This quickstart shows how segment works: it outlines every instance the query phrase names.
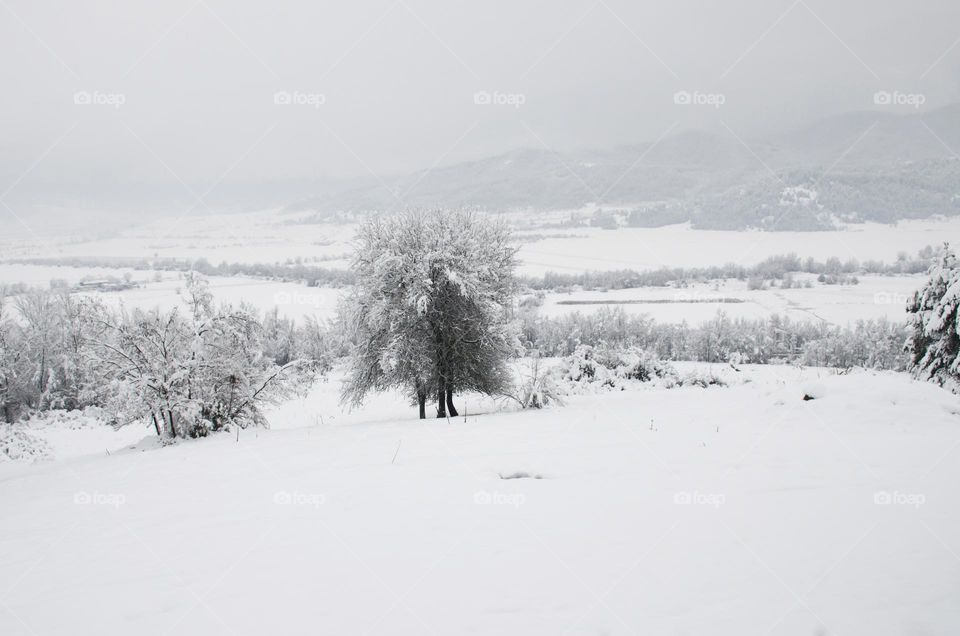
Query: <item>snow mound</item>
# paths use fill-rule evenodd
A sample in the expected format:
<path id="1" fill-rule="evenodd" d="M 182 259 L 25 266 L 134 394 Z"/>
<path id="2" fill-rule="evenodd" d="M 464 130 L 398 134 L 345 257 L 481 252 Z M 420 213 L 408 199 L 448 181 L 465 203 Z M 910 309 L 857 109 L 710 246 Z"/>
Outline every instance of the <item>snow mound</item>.
<path id="1" fill-rule="evenodd" d="M 83 410 L 54 410 L 33 414 L 27 419 L 12 426 L 30 438 L 38 440 L 37 447 L 42 448 L 44 457 L 59 459 L 94 454 L 104 454 L 131 445 L 152 434 L 152 429 L 139 425 L 130 425 L 118 429 L 108 424 L 102 411 L 94 406 Z"/>
<path id="2" fill-rule="evenodd" d="M 105 426 L 105 417 L 101 409 L 93 407 L 80 410 L 52 410 L 35 413 L 26 420 L 25 426 L 32 430 L 50 429 L 73 430 L 80 430 L 100 428 Z"/>
<path id="3" fill-rule="evenodd" d="M 1 424 L 0 429 L 0 462 L 14 461 L 27 462 L 33 462 L 51 458 L 51 449 L 49 444 L 42 438 L 32 434 L 21 425 Z"/>

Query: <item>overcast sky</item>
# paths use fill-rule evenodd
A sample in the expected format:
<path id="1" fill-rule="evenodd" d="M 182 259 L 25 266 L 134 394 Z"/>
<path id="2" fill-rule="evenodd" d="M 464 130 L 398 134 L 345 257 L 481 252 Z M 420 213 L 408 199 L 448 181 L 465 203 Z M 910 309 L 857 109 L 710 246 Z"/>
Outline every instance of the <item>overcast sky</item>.
<path id="1" fill-rule="evenodd" d="M 163 2 L 3 0 L 0 4 L 2 142 L 0 168 L 4 190 L 25 174 L 22 182 L 139 184 L 258 181 L 297 177 L 354 176 L 431 167 L 523 147 L 577 148 L 606 147 L 656 139 L 667 132 L 696 127 L 723 131 L 722 124 L 746 137 L 845 111 L 875 109 L 873 94 L 881 90 L 923 94 L 926 109 L 957 101 L 960 72 L 960 4 L 955 0 L 670 0 L 487 0 L 481 3 L 438 0 L 315 1 L 169 0 Z M 686 90 L 707 104 L 675 104 L 674 94 Z M 492 103 L 474 103 L 479 91 L 488 91 Z"/>

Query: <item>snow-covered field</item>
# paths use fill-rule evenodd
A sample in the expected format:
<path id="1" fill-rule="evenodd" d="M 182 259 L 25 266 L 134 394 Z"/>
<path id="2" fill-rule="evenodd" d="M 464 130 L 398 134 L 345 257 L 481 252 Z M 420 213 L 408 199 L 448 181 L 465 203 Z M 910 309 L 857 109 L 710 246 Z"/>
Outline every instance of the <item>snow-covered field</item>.
<path id="1" fill-rule="evenodd" d="M 546 293 L 541 313 L 553 317 L 573 312 L 590 313 L 604 307 L 618 307 L 629 313 L 646 314 L 658 322 L 699 324 L 711 319 L 721 310 L 733 318 L 761 318 L 776 314 L 796 319 L 844 325 L 854 320 L 884 318 L 902 322 L 906 302 L 921 284 L 924 276 L 882 276 L 860 275 L 858 285 L 825 285 L 817 283 L 813 275 L 795 275 L 797 281 L 811 280 L 812 288 L 749 290 L 746 281 L 729 280 L 703 284 L 694 284 L 684 288 L 652 287 L 604 291 L 579 291 L 568 293 Z M 241 277 L 214 277 L 209 278 L 210 286 L 218 301 L 234 304 L 249 303 L 265 312 L 277 308 L 280 314 L 299 321 L 310 315 L 319 319 L 333 319 L 336 314 L 338 300 L 345 290 Z M 182 276 L 175 272 L 159 272 L 161 280 L 155 281 L 151 272 L 129 270 L 138 288 L 116 292 L 91 292 L 111 305 L 145 309 L 157 307 L 167 310 L 181 303 Z M 60 279 L 74 285 L 85 277 L 121 276 L 126 270 L 0 264 L 0 281 L 46 286 L 51 279 Z"/>
<path id="2" fill-rule="evenodd" d="M 729 263 L 753 265 L 770 256 L 792 252 L 822 261 L 834 256 L 843 261 L 850 259 L 892 261 L 901 250 L 912 255 L 927 245 L 939 245 L 945 241 L 956 242 L 960 237 L 960 219 L 904 221 L 894 226 L 871 223 L 850 226 L 843 232 L 733 232 L 692 229 L 686 225 L 673 225 L 657 228 L 622 228 L 617 230 L 585 229 L 583 238 L 553 238 L 524 245 L 520 252 L 524 273 L 541 276 L 546 271 L 567 272 L 622 269 L 648 270 L 663 267 L 707 267 Z"/>
<path id="3" fill-rule="evenodd" d="M 532 229 L 522 233 L 543 240 L 523 241 L 520 251 L 521 273 L 541 276 L 545 271 L 572 272 L 623 269 L 649 270 L 664 267 L 703 267 L 734 263 L 750 266 L 768 257 L 794 252 L 803 257 L 893 261 L 900 251 L 913 255 L 924 246 L 960 241 L 960 217 L 916 221 L 902 221 L 895 225 L 870 223 L 849 225 L 845 231 L 817 232 L 744 232 L 695 230 L 684 224 L 653 228 L 623 228 L 613 231 L 587 227 L 570 227 L 558 229 Z M 16 241 L 17 257 L 149 257 L 204 258 L 213 263 L 272 263 L 300 257 L 330 267 L 346 267 L 356 226 L 351 224 L 296 223 L 303 215 L 281 214 L 271 210 L 253 213 L 223 215 L 203 214 L 170 221 L 166 219 L 121 232 L 109 238 L 74 238 L 66 242 L 36 242 L 31 249 L 29 239 Z M 0 261 L 5 247 L 0 242 Z M 542 213 L 545 222 L 551 214 Z"/>
<path id="4" fill-rule="evenodd" d="M 960 238 L 960 217 L 941 220 L 907 221 L 892 225 L 870 223 L 849 226 L 845 231 L 815 232 L 708 231 L 691 229 L 688 225 L 675 225 L 656 228 L 623 228 L 616 230 L 589 228 L 576 231 L 584 237 L 552 238 L 523 245 L 520 252 L 524 273 L 538 276 L 548 271 L 571 273 L 586 271 L 626 269 L 649 270 L 664 267 L 706 267 L 730 263 L 753 265 L 771 256 L 792 253 L 821 260 L 836 257 L 843 261 L 851 259 L 892 262 L 900 251 L 913 255 L 927 245 L 939 246 L 945 240 L 955 244 Z"/>
<path id="5" fill-rule="evenodd" d="M 262 311 L 271 311 L 276 307 L 280 315 L 296 320 L 311 316 L 321 319 L 333 318 L 336 313 L 338 299 L 343 290 L 331 288 L 308 287 L 302 284 L 263 280 L 241 277 L 209 277 L 210 288 L 217 301 L 238 306 L 242 303 L 248 303 Z M 150 309 L 157 307 L 166 310 L 182 305 L 183 280 L 167 272 L 169 279 L 158 283 L 149 282 L 138 288 L 120 292 L 94 293 L 112 306 L 119 307 Z"/>
<path id="6" fill-rule="evenodd" d="M 154 280 L 154 272 L 106 268 L 86 268 L 0 264 L 0 283 L 22 283 L 43 288 L 49 285 L 50 280 L 62 280 L 73 286 L 85 279 L 114 277 L 121 278 L 126 271 L 130 273 L 136 288 L 121 291 L 99 292 L 78 292 L 82 296 L 98 297 L 112 307 L 168 310 L 182 304 L 183 277 L 181 273 L 168 271 L 158 272 L 160 280 Z M 343 290 L 334 288 L 308 287 L 302 284 L 273 281 L 238 276 L 234 277 L 212 276 L 207 279 L 218 301 L 236 306 L 247 302 L 262 311 L 271 311 L 276 307 L 281 315 L 297 320 L 310 316 L 322 319 L 335 317 L 338 299 Z"/>
<path id="7" fill-rule="evenodd" d="M 116 451 L 28 466 L 0 465 L 0 630 L 2 634 L 572 634 L 870 634 L 960 634 L 960 511 L 955 490 L 960 482 L 960 398 L 901 374 L 858 371 L 841 377 L 822 370 L 784 367 L 716 367 L 732 387 L 638 390 L 570 398 L 566 406 L 531 412 L 502 411 L 489 402 L 467 405 L 467 419 L 418 422 L 413 408 L 387 395 L 348 415 L 335 406 L 337 385 L 334 381 L 272 413 L 273 430 L 249 431 L 169 447 Z"/>
<path id="8" fill-rule="evenodd" d="M 593 228 L 537 229 L 520 232 L 539 240 L 522 242 L 519 254 L 521 274 L 540 275 L 547 271 L 566 273 L 625 268 L 644 270 L 662 267 L 704 267 L 732 262 L 748 265 L 773 255 L 795 252 L 803 257 L 893 261 L 899 252 L 914 254 L 923 247 L 947 240 L 960 241 L 960 218 L 899 223 L 895 226 L 874 224 L 852 225 L 845 231 L 808 233 L 778 232 L 723 232 L 694 230 L 685 225 L 646 229 L 624 228 L 613 231 Z M 38 243 L 30 252 L 21 246 L 16 256 L 124 258 L 151 256 L 204 259 L 210 262 L 281 262 L 301 257 L 314 266 L 347 268 L 346 256 L 351 250 L 355 225 L 291 223 L 299 217 L 266 211 L 231 215 L 206 215 L 134 228 L 110 238 L 74 239 L 52 245 Z M 756 318 L 776 314 L 843 325 L 856 319 L 881 318 L 902 320 L 904 304 L 920 282 L 918 277 L 860 276 L 860 286 L 815 286 L 811 289 L 749 291 L 743 282 L 727 281 L 719 285 L 701 285 L 679 290 L 658 288 L 548 295 L 543 311 L 548 316 L 575 311 L 590 312 L 611 301 L 633 301 L 619 306 L 632 313 L 645 313 L 658 321 L 700 323 L 710 319 L 721 309 L 732 317 Z M 161 271 L 161 282 L 154 282 L 154 272 L 104 268 L 77 268 L 0 263 L 0 283 L 26 283 L 45 287 L 52 278 L 75 284 L 83 278 L 130 275 L 142 288 L 103 295 L 110 303 L 142 308 L 169 307 L 177 304 L 178 274 Z M 321 318 L 334 317 L 339 290 L 235 277 L 213 278 L 210 285 L 220 300 L 236 304 L 246 301 L 266 311 L 278 307 L 281 313 L 297 320 L 309 315 Z M 717 297 L 734 298 L 743 302 L 729 303 L 708 302 Z M 648 302 L 693 299 L 706 302 Z"/>
<path id="9" fill-rule="evenodd" d="M 112 277 L 120 279 L 127 273 L 136 281 L 147 280 L 152 280 L 153 273 L 133 270 L 128 268 L 86 267 L 55 266 L 0 263 L 0 283 L 7 284 L 13 284 L 22 283 L 30 286 L 44 288 L 48 287 L 50 282 L 55 280 L 64 281 L 70 285 L 75 285 L 83 280 L 96 279 L 104 279 Z M 160 275 L 169 278 L 176 275 L 167 272 Z"/>
<path id="10" fill-rule="evenodd" d="M 578 291 L 567 293 L 547 293 L 540 311 L 543 315 L 553 317 L 575 312 L 592 313 L 603 307 L 618 307 L 631 314 L 646 314 L 658 322 L 699 324 L 715 317 L 720 310 L 732 318 L 761 318 L 776 314 L 794 319 L 845 325 L 855 320 L 885 318 L 896 321 L 904 320 L 905 303 L 922 283 L 923 276 L 860 276 L 858 285 L 826 285 L 817 283 L 813 275 L 796 275 L 796 281 L 811 280 L 813 287 L 807 288 L 749 290 L 746 281 L 728 280 L 679 288 L 651 287 L 604 291 Z M 332 319 L 336 315 L 338 299 L 346 290 L 248 278 L 246 277 L 209 277 L 210 286 L 218 301 L 233 304 L 249 303 L 265 312 L 277 308 L 280 314 L 299 321 L 310 315 L 319 319 Z M 157 307 L 167 310 L 181 303 L 183 282 L 178 273 L 162 272 L 162 281 L 155 281 L 146 272 L 133 272 L 133 280 L 140 284 L 138 288 L 116 292 L 90 292 L 115 307 L 150 309 Z M 78 283 L 86 269 L 16 265 L 0 266 L 0 278 L 10 271 L 16 280 L 44 286 L 43 275 Z"/>
<path id="11" fill-rule="evenodd" d="M 925 276 L 883 276 L 861 275 L 857 285 L 825 285 L 817 282 L 814 275 L 797 275 L 794 279 L 800 282 L 809 280 L 813 287 L 805 288 L 750 290 L 746 281 L 728 280 L 705 284 L 694 284 L 684 288 L 654 287 L 604 291 L 582 291 L 546 294 L 540 312 L 553 317 L 573 312 L 592 313 L 603 307 L 618 307 L 631 314 L 646 314 L 658 322 L 699 324 L 715 317 L 718 311 L 722 311 L 732 318 L 762 318 L 777 314 L 795 319 L 844 325 L 856 320 L 885 318 L 899 322 L 905 321 L 905 304 L 923 283 Z"/>

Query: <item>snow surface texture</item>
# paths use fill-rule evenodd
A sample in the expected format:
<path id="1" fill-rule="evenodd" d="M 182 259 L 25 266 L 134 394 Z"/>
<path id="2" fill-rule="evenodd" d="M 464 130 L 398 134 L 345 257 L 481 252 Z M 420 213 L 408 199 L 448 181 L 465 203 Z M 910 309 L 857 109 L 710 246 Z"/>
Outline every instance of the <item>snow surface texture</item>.
<path id="1" fill-rule="evenodd" d="M 0 461 L 38 461 L 52 459 L 61 459 L 98 453 L 106 454 L 139 441 L 148 431 L 147 427 L 132 425 L 117 430 L 103 424 L 103 415 L 97 407 L 91 407 L 82 411 L 53 410 L 35 414 L 29 420 L 10 425 L 0 423 Z"/>
<path id="2" fill-rule="evenodd" d="M 271 413 L 274 430 L 246 431 L 163 448 L 145 448 L 28 465 L 1 464 L 0 634 L 497 634 L 884 635 L 960 633 L 960 512 L 955 491 L 960 481 L 960 399 L 937 387 L 894 373 L 853 372 L 844 376 L 811 369 L 717 365 L 709 371 L 729 381 L 727 387 L 631 390 L 570 397 L 566 406 L 538 411 L 493 412 L 495 404 L 467 401 L 467 419 L 416 421 L 414 408 L 391 396 L 379 396 L 363 409 L 342 415 L 335 406 L 338 384 L 333 381 Z M 676 364 L 682 376 L 695 366 Z M 801 399 L 812 385 L 816 399 Z"/>

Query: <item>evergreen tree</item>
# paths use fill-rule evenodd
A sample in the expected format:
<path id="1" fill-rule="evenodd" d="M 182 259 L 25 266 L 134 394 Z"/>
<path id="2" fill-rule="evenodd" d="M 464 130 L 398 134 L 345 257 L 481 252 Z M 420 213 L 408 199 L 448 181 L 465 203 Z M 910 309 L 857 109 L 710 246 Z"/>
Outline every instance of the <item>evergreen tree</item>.
<path id="1" fill-rule="evenodd" d="M 942 253 L 928 272 L 928 281 L 908 303 L 907 310 L 910 316 L 910 335 L 906 345 L 911 354 L 913 370 L 918 377 L 933 380 L 940 384 L 955 383 L 960 377 L 960 340 L 958 320 L 958 306 L 960 302 L 960 273 L 956 256 L 946 243 Z"/>

